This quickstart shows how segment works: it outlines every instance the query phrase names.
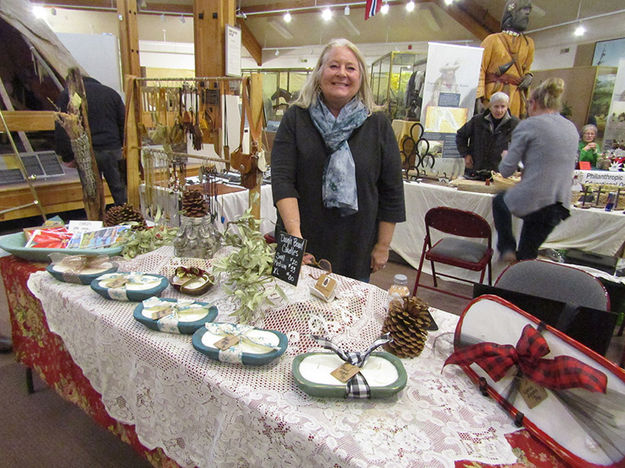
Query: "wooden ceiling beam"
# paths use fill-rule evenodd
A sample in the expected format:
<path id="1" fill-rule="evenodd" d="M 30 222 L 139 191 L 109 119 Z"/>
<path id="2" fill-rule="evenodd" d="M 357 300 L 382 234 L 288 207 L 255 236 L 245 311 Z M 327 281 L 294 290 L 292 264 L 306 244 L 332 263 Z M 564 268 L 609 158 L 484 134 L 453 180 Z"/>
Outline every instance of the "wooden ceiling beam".
<path id="1" fill-rule="evenodd" d="M 253 34 L 250 29 L 242 18 L 237 18 L 237 26 L 241 29 L 242 33 L 242 44 L 244 48 L 248 51 L 257 64 L 258 66 L 262 66 L 262 48 L 260 44 Z"/>
<path id="2" fill-rule="evenodd" d="M 454 2 L 450 5 L 446 5 L 444 0 L 427 0 L 437 5 L 453 19 L 479 39 L 482 40 L 490 34 L 500 31 L 500 22 L 493 17 L 489 12 L 481 7 L 473 0 L 465 0 L 461 3 Z"/>

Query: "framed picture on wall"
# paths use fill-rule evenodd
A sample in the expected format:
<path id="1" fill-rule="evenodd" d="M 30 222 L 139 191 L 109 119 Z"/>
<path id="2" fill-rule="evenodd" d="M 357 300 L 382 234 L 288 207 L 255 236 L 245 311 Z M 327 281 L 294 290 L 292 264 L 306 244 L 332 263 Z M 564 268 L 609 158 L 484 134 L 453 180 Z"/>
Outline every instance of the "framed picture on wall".
<path id="1" fill-rule="evenodd" d="M 617 39 L 601 41 L 596 42 L 594 52 L 592 66 L 607 66 L 618 67 L 619 61 L 621 59 L 625 59 L 625 38 L 621 38 Z"/>

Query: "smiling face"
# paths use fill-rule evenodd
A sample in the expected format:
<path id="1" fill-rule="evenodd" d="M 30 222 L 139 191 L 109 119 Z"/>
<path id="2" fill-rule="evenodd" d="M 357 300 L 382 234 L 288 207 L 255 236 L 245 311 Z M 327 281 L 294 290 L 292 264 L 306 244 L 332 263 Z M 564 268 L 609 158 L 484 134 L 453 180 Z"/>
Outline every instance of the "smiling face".
<path id="1" fill-rule="evenodd" d="M 320 88 L 325 102 L 329 109 L 335 116 L 339 114 L 341 108 L 353 98 L 358 93 L 361 83 L 361 74 L 358 61 L 354 53 L 347 47 L 342 46 L 332 48 L 328 53 L 327 58 L 323 66 L 320 81 Z"/>
<path id="2" fill-rule="evenodd" d="M 583 141 L 587 143 L 593 142 L 596 136 L 596 132 L 593 128 L 589 128 L 584 131 L 582 137 Z"/>
<path id="3" fill-rule="evenodd" d="M 496 119 L 500 119 L 504 117 L 507 111 L 508 107 L 507 103 L 500 101 L 499 101 L 495 103 L 491 103 L 490 108 L 489 107 L 492 116 Z"/>

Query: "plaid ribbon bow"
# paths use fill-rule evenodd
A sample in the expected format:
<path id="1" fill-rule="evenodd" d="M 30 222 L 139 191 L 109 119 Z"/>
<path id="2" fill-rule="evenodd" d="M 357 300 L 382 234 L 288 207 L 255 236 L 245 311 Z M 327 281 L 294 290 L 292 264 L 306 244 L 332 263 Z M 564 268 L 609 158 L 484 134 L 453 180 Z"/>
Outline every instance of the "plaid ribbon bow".
<path id="1" fill-rule="evenodd" d="M 494 381 L 498 381 L 505 376 L 510 367 L 516 364 L 529 379 L 542 386 L 554 390 L 561 390 L 580 387 L 593 392 L 606 393 L 607 376 L 602 372 L 570 356 L 557 356 L 553 359 L 542 358 L 550 352 L 547 342 L 540 332 L 530 325 L 526 325 L 516 346 L 484 342 L 473 345 L 454 352 L 445 362 L 443 367 L 449 364 L 468 365 L 476 362 Z"/>
<path id="2" fill-rule="evenodd" d="M 326 349 L 332 350 L 344 361 L 358 367 L 362 368 L 372 351 L 385 344 L 392 341 L 390 333 L 386 333 L 379 338 L 364 352 L 345 352 L 329 340 L 320 336 L 312 335 L 312 338 L 322 345 Z M 363 399 L 370 398 L 370 388 L 365 378 L 360 371 L 346 383 L 346 398 Z"/>

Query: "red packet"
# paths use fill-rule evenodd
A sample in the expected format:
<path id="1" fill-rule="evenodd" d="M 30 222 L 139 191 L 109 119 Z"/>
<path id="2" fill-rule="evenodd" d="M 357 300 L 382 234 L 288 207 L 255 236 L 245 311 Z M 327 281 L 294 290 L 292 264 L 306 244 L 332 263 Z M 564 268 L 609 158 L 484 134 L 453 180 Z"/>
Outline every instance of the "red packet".
<path id="1" fill-rule="evenodd" d="M 59 227 L 57 228 L 44 229 L 34 232 L 25 247 L 38 248 L 65 248 L 72 236 L 64 227 Z"/>
<path id="2" fill-rule="evenodd" d="M 591 166 L 590 162 L 586 161 L 580 161 L 579 164 L 579 169 L 582 170 L 591 170 Z"/>

